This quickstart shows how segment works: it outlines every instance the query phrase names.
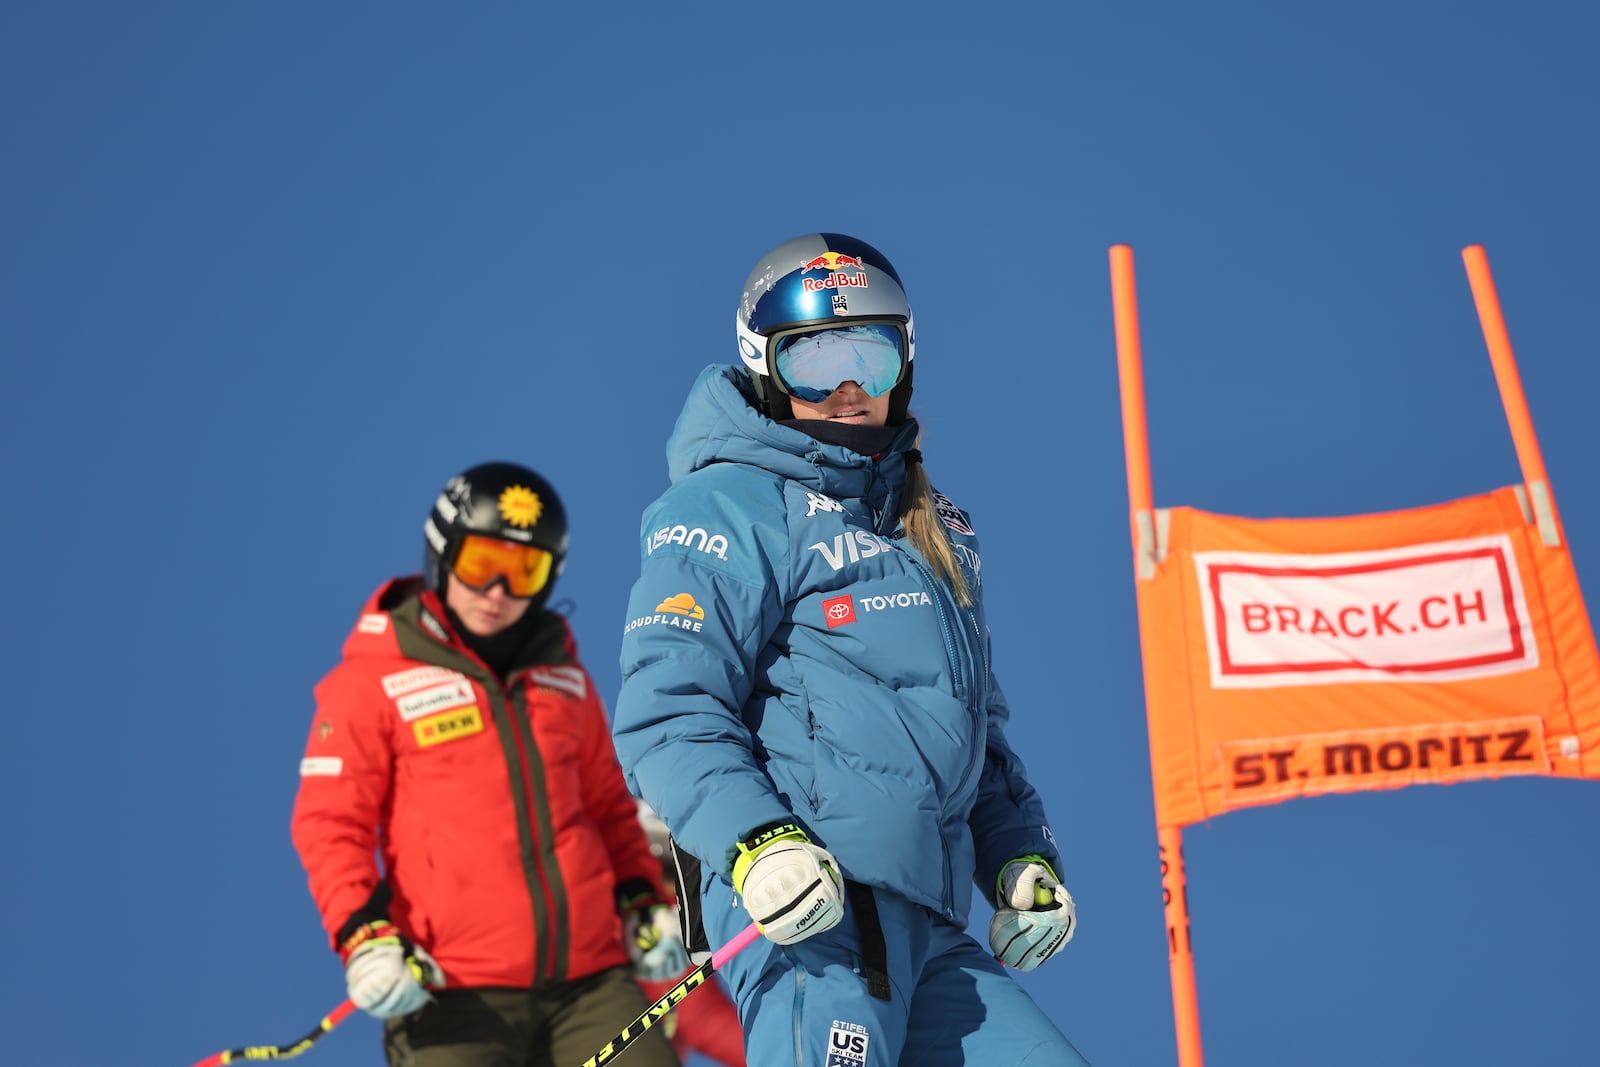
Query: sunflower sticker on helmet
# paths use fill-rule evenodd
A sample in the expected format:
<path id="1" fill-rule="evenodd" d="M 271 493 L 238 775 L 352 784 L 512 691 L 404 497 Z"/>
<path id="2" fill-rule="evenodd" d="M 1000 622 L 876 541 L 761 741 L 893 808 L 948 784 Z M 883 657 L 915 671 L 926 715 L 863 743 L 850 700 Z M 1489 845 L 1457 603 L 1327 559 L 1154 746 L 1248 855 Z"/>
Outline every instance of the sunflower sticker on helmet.
<path id="1" fill-rule="evenodd" d="M 498 499 L 498 506 L 501 517 L 507 522 L 516 527 L 525 529 L 537 524 L 543 510 L 539 495 L 524 486 L 515 483 L 503 490 Z"/>

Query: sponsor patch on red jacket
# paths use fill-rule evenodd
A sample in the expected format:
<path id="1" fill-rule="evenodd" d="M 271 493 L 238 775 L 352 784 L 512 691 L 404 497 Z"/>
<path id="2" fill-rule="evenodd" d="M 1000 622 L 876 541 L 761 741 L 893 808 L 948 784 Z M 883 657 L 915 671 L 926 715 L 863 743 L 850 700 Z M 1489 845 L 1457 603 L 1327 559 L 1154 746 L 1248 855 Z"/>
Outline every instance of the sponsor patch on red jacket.
<path id="1" fill-rule="evenodd" d="M 464 738 L 482 732 L 484 725 L 478 706 L 467 707 L 438 714 L 414 722 L 414 736 L 419 747 L 427 747 Z"/>
<path id="2" fill-rule="evenodd" d="M 558 691 L 580 700 L 586 697 L 588 689 L 586 673 L 580 668 L 575 666 L 546 666 L 529 669 L 528 680 L 533 685 Z"/>
<path id="3" fill-rule="evenodd" d="M 306 757 L 301 760 L 300 767 L 300 773 L 301 777 L 330 776 L 336 777 L 342 775 L 343 765 L 342 757 Z"/>
<path id="4" fill-rule="evenodd" d="M 395 702 L 402 720 L 408 722 L 433 713 L 453 708 L 474 704 L 477 699 L 472 684 L 462 675 L 454 679 L 396 697 Z"/>
<path id="5" fill-rule="evenodd" d="M 438 666 L 421 666 L 385 676 L 381 679 L 385 694 L 392 698 L 432 684 L 455 680 L 466 681 L 466 676 L 458 671 Z"/>

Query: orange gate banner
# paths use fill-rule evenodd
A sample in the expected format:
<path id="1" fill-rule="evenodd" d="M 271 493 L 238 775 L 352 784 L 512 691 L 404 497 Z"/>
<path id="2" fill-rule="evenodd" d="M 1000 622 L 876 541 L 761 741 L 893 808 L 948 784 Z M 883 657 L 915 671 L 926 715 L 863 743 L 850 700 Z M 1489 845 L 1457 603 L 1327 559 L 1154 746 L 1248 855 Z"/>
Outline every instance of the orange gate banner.
<path id="1" fill-rule="evenodd" d="M 1406 511 L 1321 519 L 1247 519 L 1180 507 L 1145 513 L 1140 524 L 1138 600 L 1158 825 L 1179 827 L 1238 808 L 1312 795 L 1518 775 L 1600 778 L 1600 660 L 1573 566 L 1551 508 L 1512 486 L 1492 493 Z"/>

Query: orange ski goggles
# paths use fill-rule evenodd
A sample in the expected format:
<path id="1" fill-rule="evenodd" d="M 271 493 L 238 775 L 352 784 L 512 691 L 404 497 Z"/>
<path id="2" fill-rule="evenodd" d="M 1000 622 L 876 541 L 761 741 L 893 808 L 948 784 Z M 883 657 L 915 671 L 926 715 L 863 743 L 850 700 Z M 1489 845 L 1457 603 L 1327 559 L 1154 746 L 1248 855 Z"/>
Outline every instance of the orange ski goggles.
<path id="1" fill-rule="evenodd" d="M 452 572 L 462 584 L 476 591 L 486 592 L 498 581 L 504 581 L 509 596 L 527 599 L 537 594 L 548 583 L 554 560 L 553 554 L 544 549 L 479 535 L 468 535 L 463 538 L 451 567 Z"/>

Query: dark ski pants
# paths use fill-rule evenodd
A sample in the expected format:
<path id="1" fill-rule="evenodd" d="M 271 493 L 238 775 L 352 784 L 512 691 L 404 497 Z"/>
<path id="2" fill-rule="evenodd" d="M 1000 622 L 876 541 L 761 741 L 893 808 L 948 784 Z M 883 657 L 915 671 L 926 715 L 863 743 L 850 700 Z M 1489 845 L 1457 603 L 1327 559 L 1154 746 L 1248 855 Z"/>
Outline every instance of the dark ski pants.
<path id="1" fill-rule="evenodd" d="M 576 1067 L 594 1055 L 649 1006 L 628 968 L 616 968 L 572 982 L 540 990 L 508 988 L 445 989 L 434 991 L 435 1000 L 414 1014 L 385 1022 L 384 1047 L 389 1067 Z M 679 1063 L 661 1028 L 652 1028 L 627 1047 L 625 1067 L 674 1067 Z"/>

